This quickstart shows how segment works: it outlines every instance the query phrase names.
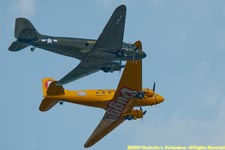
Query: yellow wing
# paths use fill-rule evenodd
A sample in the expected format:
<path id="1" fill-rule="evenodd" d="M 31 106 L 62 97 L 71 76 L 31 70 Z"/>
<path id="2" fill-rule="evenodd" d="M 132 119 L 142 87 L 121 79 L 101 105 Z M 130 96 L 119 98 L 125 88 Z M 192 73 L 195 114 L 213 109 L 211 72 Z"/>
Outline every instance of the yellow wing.
<path id="1" fill-rule="evenodd" d="M 125 119 L 123 114 L 125 114 L 131 112 L 133 108 L 132 100 L 138 93 L 142 91 L 142 62 L 141 60 L 139 61 L 134 61 L 136 62 L 131 61 L 127 61 L 127 63 L 124 70 L 118 86 L 112 101 L 109 102 L 104 116 L 94 131 L 85 144 L 84 147 L 89 147 L 95 144 L 96 143 L 115 128 L 122 123 Z"/>

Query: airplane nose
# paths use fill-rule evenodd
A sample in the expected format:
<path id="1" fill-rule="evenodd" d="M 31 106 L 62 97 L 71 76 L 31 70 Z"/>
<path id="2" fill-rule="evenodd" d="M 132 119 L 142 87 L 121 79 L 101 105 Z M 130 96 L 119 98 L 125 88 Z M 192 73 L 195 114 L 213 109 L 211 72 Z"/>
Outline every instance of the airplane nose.
<path id="1" fill-rule="evenodd" d="M 141 51 L 135 52 L 137 54 L 134 55 L 137 60 L 145 58 L 147 56 L 145 52 Z M 132 58 L 133 60 L 133 55 Z"/>
<path id="2" fill-rule="evenodd" d="M 160 103 L 164 101 L 164 97 L 160 96 L 162 95 L 157 95 L 156 100 L 157 98 L 157 103 Z"/>
<path id="3" fill-rule="evenodd" d="M 147 55 L 144 51 L 142 55 L 144 56 L 141 58 L 145 58 Z"/>

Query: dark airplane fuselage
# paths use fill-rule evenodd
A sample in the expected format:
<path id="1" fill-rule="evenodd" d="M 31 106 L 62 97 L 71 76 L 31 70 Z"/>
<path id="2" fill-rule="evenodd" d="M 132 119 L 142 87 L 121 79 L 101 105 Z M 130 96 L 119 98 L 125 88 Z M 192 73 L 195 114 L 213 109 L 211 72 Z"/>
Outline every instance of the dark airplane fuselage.
<path id="1" fill-rule="evenodd" d="M 88 51 L 89 52 L 96 42 L 96 40 L 90 39 L 73 38 L 63 37 L 56 37 L 44 35 L 40 35 L 40 37 L 36 40 L 22 40 L 22 42 L 24 42 L 36 47 L 50 51 L 56 53 L 80 59 L 84 58 L 84 57 Z M 144 58 L 146 55 L 144 52 L 140 51 L 135 51 L 135 47 L 133 44 L 123 43 L 122 48 L 122 50 L 115 50 L 115 54 L 112 54 L 112 57 L 115 57 L 115 60 L 120 60 L 124 61 L 129 60 L 136 60 Z M 122 55 L 115 55 L 118 51 L 122 52 Z M 21 41 L 20 39 L 17 40 Z"/>

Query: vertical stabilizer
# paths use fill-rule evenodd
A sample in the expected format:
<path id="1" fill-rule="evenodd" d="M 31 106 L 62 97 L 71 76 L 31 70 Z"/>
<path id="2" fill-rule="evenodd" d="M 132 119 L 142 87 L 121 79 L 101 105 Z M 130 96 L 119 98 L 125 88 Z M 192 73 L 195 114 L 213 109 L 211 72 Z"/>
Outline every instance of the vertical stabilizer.
<path id="1" fill-rule="evenodd" d="M 63 95 L 65 94 L 64 91 L 63 87 L 61 85 L 57 85 L 55 84 L 56 82 L 54 79 L 50 78 L 44 78 L 42 81 L 42 86 L 44 99 L 42 101 L 39 108 L 40 111 L 48 111 L 50 109 L 56 104 L 60 101 L 60 99 L 50 98 L 47 96 L 52 96 Z"/>
<path id="2" fill-rule="evenodd" d="M 25 18 L 18 18 L 16 19 L 15 28 L 14 34 L 15 38 L 17 38 L 19 40 L 37 40 L 39 35 L 41 35 L 38 32 L 29 20 Z"/>

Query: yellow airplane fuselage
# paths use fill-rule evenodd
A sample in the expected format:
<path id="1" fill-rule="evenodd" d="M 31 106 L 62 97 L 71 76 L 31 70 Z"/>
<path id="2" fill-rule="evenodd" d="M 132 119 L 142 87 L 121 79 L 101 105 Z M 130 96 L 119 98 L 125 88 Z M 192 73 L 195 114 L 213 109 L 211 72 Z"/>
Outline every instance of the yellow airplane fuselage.
<path id="1" fill-rule="evenodd" d="M 78 104 L 87 106 L 96 107 L 100 108 L 105 109 L 107 108 L 107 104 L 112 100 L 115 93 L 115 90 L 64 90 L 64 94 L 60 95 L 44 95 L 45 98 L 52 99 L 57 99 L 68 102 Z M 145 93 L 144 98 L 140 99 L 138 98 L 134 98 L 133 103 L 133 107 L 142 106 L 154 105 L 162 102 L 164 99 L 163 97 L 157 94 L 152 92 L 152 94 L 153 95 L 149 96 L 146 94 Z M 146 90 L 142 91 L 145 92 L 145 91 Z"/>

